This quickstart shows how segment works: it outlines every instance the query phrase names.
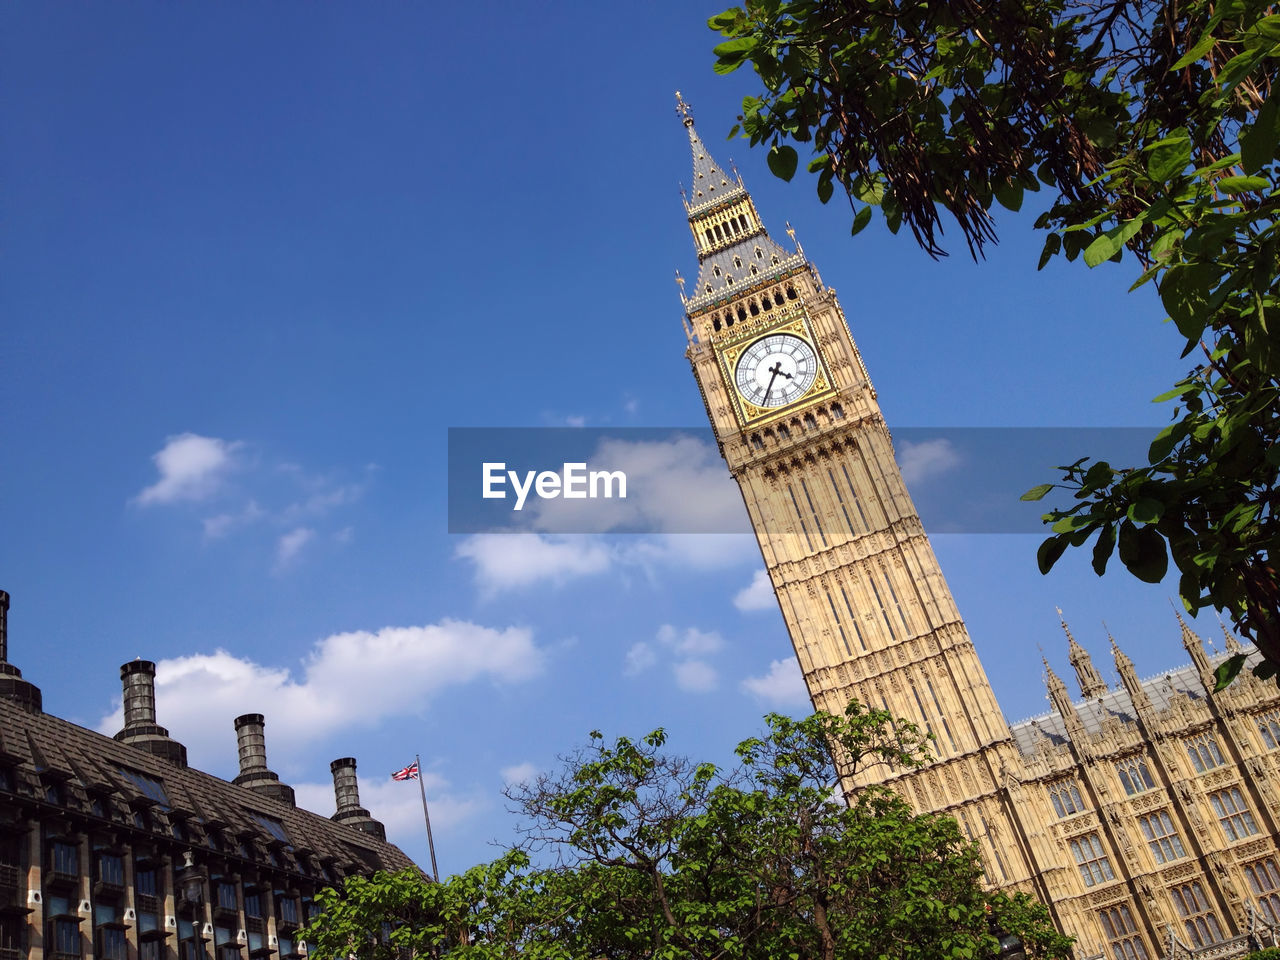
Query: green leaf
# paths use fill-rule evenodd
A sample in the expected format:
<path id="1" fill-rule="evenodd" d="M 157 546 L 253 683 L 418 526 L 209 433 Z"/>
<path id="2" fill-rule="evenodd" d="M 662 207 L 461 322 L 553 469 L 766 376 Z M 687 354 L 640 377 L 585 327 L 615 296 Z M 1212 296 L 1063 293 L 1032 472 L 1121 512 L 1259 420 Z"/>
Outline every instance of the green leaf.
<path id="1" fill-rule="evenodd" d="M 1254 676 L 1261 680 L 1266 680 L 1276 675 L 1280 670 L 1277 665 L 1267 661 L 1263 661 L 1252 667 L 1252 672 Z"/>
<path id="2" fill-rule="evenodd" d="M 737 23 L 738 19 L 742 14 L 738 8 L 730 8 L 708 19 L 707 24 L 710 29 L 718 32 L 731 28 Z"/>
<path id="3" fill-rule="evenodd" d="M 1052 233 L 1047 236 L 1036 270 L 1041 270 L 1046 266 L 1050 259 L 1060 251 L 1062 246 L 1061 238 L 1057 233 Z"/>
<path id="4" fill-rule="evenodd" d="M 1045 540 L 1040 546 L 1037 552 L 1037 561 L 1039 569 L 1042 574 L 1047 574 L 1062 555 L 1068 545 L 1068 539 L 1066 535 L 1059 535 Z"/>
<path id="5" fill-rule="evenodd" d="M 1152 145 L 1147 163 L 1148 174 L 1154 181 L 1161 182 L 1167 181 L 1180 172 L 1191 162 L 1191 140 L 1185 129 Z"/>
<path id="6" fill-rule="evenodd" d="M 851 235 L 856 235 L 864 229 L 870 221 L 872 213 L 871 207 L 862 207 L 855 216 L 852 224 Z"/>
<path id="7" fill-rule="evenodd" d="M 1194 46 L 1170 68 L 1171 72 L 1183 69 L 1198 60 L 1214 46 L 1216 39 L 1213 35 L 1212 29 L 1205 31 Z"/>
<path id="8" fill-rule="evenodd" d="M 1242 653 L 1233 656 L 1219 664 L 1214 673 L 1216 680 L 1213 692 L 1220 692 L 1233 682 L 1245 663 L 1246 655 Z"/>
<path id="9" fill-rule="evenodd" d="M 1098 539 L 1095 544 L 1092 557 L 1092 566 L 1097 576 L 1103 576 L 1109 559 L 1114 549 L 1116 542 L 1116 533 L 1114 524 L 1104 524 L 1100 531 Z"/>
<path id="10" fill-rule="evenodd" d="M 1144 224 L 1141 219 L 1135 218 L 1111 229 L 1095 239 L 1084 251 L 1084 258 L 1087 266 L 1092 267 L 1111 259 L 1123 250 L 1125 243 L 1142 229 Z"/>
<path id="11" fill-rule="evenodd" d="M 1030 489 L 1021 496 L 1019 500 L 1026 501 L 1037 501 L 1042 499 L 1055 485 L 1047 483 L 1038 485 Z"/>
<path id="12" fill-rule="evenodd" d="M 775 145 L 771 147 L 767 157 L 767 161 L 770 171 L 779 178 L 785 181 L 790 181 L 795 174 L 798 164 L 798 156 L 794 148 L 788 145 Z"/>
<path id="13" fill-rule="evenodd" d="M 1139 523 L 1149 524 L 1158 522 L 1164 513 L 1165 507 L 1160 501 L 1148 498 L 1140 498 L 1128 507 L 1127 514 L 1129 519 Z"/>
<path id="14" fill-rule="evenodd" d="M 818 197 L 823 204 L 826 204 L 830 199 L 833 193 L 834 186 L 832 177 L 828 171 L 824 171 L 824 175 L 819 178 L 816 189 Z"/>
<path id="15" fill-rule="evenodd" d="M 1268 190 L 1271 185 L 1269 180 L 1263 177 L 1253 176 L 1233 176 L 1220 179 L 1216 185 L 1221 192 L 1230 195 L 1236 195 L 1249 192 Z"/>
<path id="16" fill-rule="evenodd" d="M 1252 123 L 1242 131 L 1240 137 L 1242 164 L 1247 173 L 1256 173 L 1261 167 L 1275 158 L 1280 140 L 1280 99 L 1273 90 L 1255 116 Z"/>
<path id="17" fill-rule="evenodd" d="M 1023 197 L 1023 189 L 1020 183 L 1012 182 L 997 186 L 994 192 L 995 199 L 1008 210 L 1016 212 L 1021 208 Z"/>
<path id="18" fill-rule="evenodd" d="M 1151 526 L 1138 527 L 1131 520 L 1127 519 L 1121 523 L 1118 542 L 1120 560 L 1131 573 L 1143 582 L 1158 583 L 1163 579 L 1168 567 L 1168 556 L 1163 537 Z"/>

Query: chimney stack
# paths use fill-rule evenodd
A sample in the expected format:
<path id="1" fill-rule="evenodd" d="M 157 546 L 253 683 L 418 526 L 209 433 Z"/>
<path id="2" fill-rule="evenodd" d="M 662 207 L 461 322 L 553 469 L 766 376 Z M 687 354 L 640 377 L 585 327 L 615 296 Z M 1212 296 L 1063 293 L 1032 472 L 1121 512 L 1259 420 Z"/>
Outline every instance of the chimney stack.
<path id="1" fill-rule="evenodd" d="M 8 611 L 10 604 L 10 595 L 5 591 L 0 589 L 0 663 L 7 663 L 7 621 Z"/>
<path id="2" fill-rule="evenodd" d="M 333 775 L 337 810 L 332 819 L 341 823 L 345 823 L 382 840 L 386 839 L 384 825 L 372 818 L 370 812 L 360 806 L 355 758 L 346 757 L 331 762 L 331 771 Z"/>
<path id="3" fill-rule="evenodd" d="M 238 746 L 240 773 L 232 782 L 292 806 L 296 806 L 295 792 L 291 787 L 280 782 L 278 775 L 267 768 L 264 728 L 265 722 L 262 714 L 246 714 L 235 719 Z"/>
<path id="4" fill-rule="evenodd" d="M 153 662 L 138 659 L 122 664 L 120 670 L 123 688 L 124 728 L 114 736 L 116 740 L 149 752 L 179 767 L 187 767 L 186 747 L 169 737 L 168 730 L 156 723 L 154 684 L 156 667 Z"/>
<path id="5" fill-rule="evenodd" d="M 11 701 L 30 713 L 40 713 L 42 709 L 42 697 L 40 689 L 28 681 L 22 679 L 21 671 L 8 662 L 7 637 L 7 619 L 11 596 L 5 590 L 0 590 L 0 698 Z"/>

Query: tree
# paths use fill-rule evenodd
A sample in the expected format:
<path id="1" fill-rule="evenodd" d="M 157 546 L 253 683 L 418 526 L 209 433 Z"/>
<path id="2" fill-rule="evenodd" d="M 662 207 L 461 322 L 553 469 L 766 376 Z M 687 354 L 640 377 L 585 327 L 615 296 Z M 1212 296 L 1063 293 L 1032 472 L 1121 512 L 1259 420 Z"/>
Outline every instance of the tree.
<path id="1" fill-rule="evenodd" d="M 663 732 L 607 743 L 597 731 L 587 747 L 567 758 L 562 771 L 508 791 L 524 819 L 522 844 L 496 861 L 435 886 L 420 875 L 379 875 L 317 898 L 324 910 L 306 934 L 319 957 L 393 958 L 401 948 L 435 956 L 725 960 L 999 957 L 1001 933 L 1018 937 L 1030 957 L 1066 957 L 1070 941 L 1053 931 L 1044 908 L 1023 895 L 983 893 L 978 853 L 950 817 L 912 814 L 906 802 L 881 786 L 862 789 L 844 801 L 837 784 L 866 763 L 892 763 L 900 769 L 921 763 L 926 741 L 912 724 L 852 704 L 844 717 L 820 713 L 801 721 L 770 714 L 767 734 L 738 745 L 739 768 L 730 772 L 665 753 Z M 534 869 L 531 853 L 546 863 Z"/>
<path id="2" fill-rule="evenodd" d="M 767 146 L 770 170 L 789 181 L 798 169 L 797 143 L 809 151 L 819 199 L 828 202 L 838 182 L 850 200 L 856 234 L 878 209 L 895 234 L 904 222 L 926 252 L 941 257 L 942 215 L 950 214 L 975 259 L 995 237 L 993 206 L 1019 210 L 1026 192 L 1049 187 L 1048 209 L 1035 222 L 1048 233 L 1038 266 L 1060 254 L 1093 267 L 1131 252 L 1142 268 L 1134 287 L 1153 281 L 1188 354 L 1199 353 L 1199 363 L 1158 402 L 1173 401 L 1172 423 L 1152 440 L 1147 464 L 1124 469 L 1086 459 L 1062 468 L 1061 482 L 1035 487 L 1023 499 L 1040 499 L 1057 487 L 1073 497 L 1044 514 L 1054 534 L 1041 545 L 1037 563 L 1046 574 L 1068 548 L 1094 539 L 1093 567 L 1102 576 L 1117 546 L 1121 563 L 1142 581 L 1161 581 L 1171 557 L 1180 573 L 1179 592 L 1188 611 L 1214 606 L 1262 651 L 1264 677 L 1280 668 L 1280 579 L 1275 568 L 1280 539 L 1280 363 L 1276 159 L 1280 138 L 1280 97 L 1273 95 L 1280 20 L 1262 0 L 883 0 L 750 0 L 708 21 L 726 39 L 715 48 L 717 73 L 752 65 L 764 90 L 745 99 L 739 128 L 752 144 Z M 1230 682 L 1244 661 L 1239 656 L 1220 669 L 1220 683 Z"/>

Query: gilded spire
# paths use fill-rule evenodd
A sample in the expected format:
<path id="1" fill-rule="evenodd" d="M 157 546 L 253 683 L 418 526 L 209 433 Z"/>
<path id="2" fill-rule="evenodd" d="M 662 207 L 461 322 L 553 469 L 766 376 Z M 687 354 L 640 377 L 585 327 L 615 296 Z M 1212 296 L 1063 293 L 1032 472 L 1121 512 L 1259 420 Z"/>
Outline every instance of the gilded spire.
<path id="1" fill-rule="evenodd" d="M 1088 652 L 1076 641 L 1065 620 L 1061 608 L 1057 608 L 1060 622 L 1068 640 L 1069 648 L 1069 660 L 1075 670 L 1082 695 L 1086 698 L 1093 699 L 1108 692 L 1108 685 L 1094 665 Z"/>

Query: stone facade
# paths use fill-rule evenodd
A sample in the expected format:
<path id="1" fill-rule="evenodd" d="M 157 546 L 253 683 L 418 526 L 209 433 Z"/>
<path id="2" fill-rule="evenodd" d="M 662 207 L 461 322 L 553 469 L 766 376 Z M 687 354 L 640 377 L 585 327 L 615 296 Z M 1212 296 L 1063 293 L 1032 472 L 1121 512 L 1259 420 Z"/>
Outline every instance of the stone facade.
<path id="1" fill-rule="evenodd" d="M 7 659 L 8 594 L 0 590 L 0 960 L 301 960 L 307 949 L 296 933 L 312 912 L 314 892 L 348 876 L 413 867 L 411 860 L 385 840 L 384 827 L 359 805 L 354 759 L 333 762 L 337 811 L 331 819 L 296 808 L 293 790 L 267 768 L 263 716 L 251 713 L 235 720 L 241 772 L 232 783 L 187 767 L 186 749 L 156 723 L 152 662 L 136 660 L 122 666 L 125 727 L 112 739 L 42 712 L 40 692 Z"/>
<path id="2" fill-rule="evenodd" d="M 1112 643 L 1123 688 L 1111 690 L 1068 630 L 1069 653 L 1084 699 L 1077 703 L 1045 663 L 1053 712 L 1011 727 L 1001 712 L 904 483 L 873 386 L 837 299 L 798 245 L 790 252 L 769 237 L 741 180 L 720 168 L 698 136 L 688 106 L 678 101 L 693 153 L 693 181 L 684 201 L 701 268 L 691 291 L 682 289 L 689 360 L 725 460 L 739 485 L 815 708 L 839 713 L 852 698 L 914 722 L 934 735 L 933 760 L 917 771 L 867 767 L 844 786 L 849 791 L 872 782 L 888 783 L 922 811 L 946 811 L 980 847 L 989 884 L 1030 892 L 1047 904 L 1060 930 L 1077 938 L 1076 956 L 1139 960 L 1193 950 L 1212 957 L 1242 954 L 1249 939 L 1270 941 L 1272 923 L 1280 920 L 1280 857 L 1277 850 L 1276 785 L 1280 770 L 1280 691 L 1247 673 L 1224 693 L 1212 694 L 1214 662 L 1185 622 L 1179 628 L 1193 664 L 1168 676 L 1139 681 L 1128 658 Z"/>

